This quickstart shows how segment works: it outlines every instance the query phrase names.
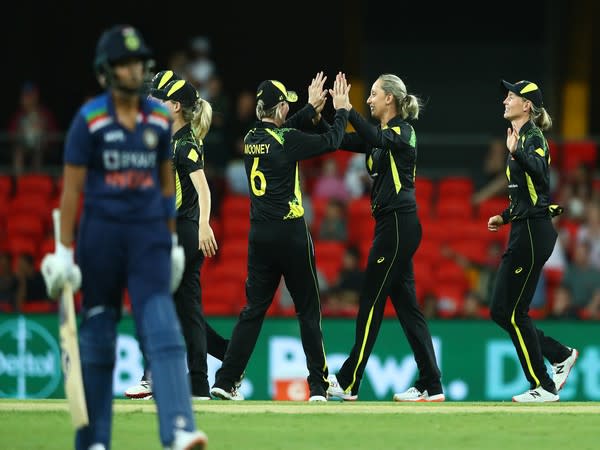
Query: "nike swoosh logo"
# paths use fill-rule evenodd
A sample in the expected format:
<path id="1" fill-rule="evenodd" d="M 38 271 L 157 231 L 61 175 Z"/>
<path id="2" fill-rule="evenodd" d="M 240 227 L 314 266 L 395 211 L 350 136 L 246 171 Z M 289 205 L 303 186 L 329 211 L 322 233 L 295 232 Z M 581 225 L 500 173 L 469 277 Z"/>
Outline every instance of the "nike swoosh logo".
<path id="1" fill-rule="evenodd" d="M 379 259 L 378 257 L 377 263 L 382 263 L 385 259 L 385 257 L 380 257 Z"/>
<path id="2" fill-rule="evenodd" d="M 518 267 L 515 271 L 514 273 L 517 274 L 521 273 L 523 269 L 522 267 Z"/>

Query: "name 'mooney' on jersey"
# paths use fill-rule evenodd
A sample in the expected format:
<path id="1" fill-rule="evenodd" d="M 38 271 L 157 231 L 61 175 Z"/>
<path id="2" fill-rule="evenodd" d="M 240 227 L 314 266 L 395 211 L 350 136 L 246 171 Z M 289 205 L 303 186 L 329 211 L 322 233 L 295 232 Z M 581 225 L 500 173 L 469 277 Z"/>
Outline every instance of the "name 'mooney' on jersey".
<path id="1" fill-rule="evenodd" d="M 64 163 L 88 168 L 84 191 L 84 209 L 88 215 L 126 222 L 134 222 L 164 218 L 164 212 L 161 200 L 162 195 L 159 180 L 159 168 L 162 161 L 170 160 L 170 121 L 167 109 L 155 100 L 141 99 L 134 130 L 129 130 L 118 123 L 111 95 L 105 93 L 92 99 L 82 106 L 71 123 L 65 143 Z"/>
<path id="2" fill-rule="evenodd" d="M 285 134 L 289 129 L 270 127 L 263 123 L 264 128 L 255 128 L 249 131 L 244 140 L 244 162 L 250 190 L 251 207 L 250 216 L 251 221 L 278 221 L 299 218 L 304 215 L 304 209 L 302 205 L 302 195 L 299 182 L 298 163 L 287 158 L 284 149 Z"/>

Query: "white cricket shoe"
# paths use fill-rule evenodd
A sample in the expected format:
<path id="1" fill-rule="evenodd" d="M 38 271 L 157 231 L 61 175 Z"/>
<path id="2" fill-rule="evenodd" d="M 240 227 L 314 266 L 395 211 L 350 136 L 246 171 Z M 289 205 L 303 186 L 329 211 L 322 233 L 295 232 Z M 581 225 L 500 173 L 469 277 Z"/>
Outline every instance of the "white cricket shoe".
<path id="1" fill-rule="evenodd" d="M 182 430 L 175 430 L 175 438 L 173 443 L 170 447 L 166 447 L 165 450 L 205 450 L 208 440 L 208 439 L 205 433 L 199 430 L 191 432 Z"/>
<path id="2" fill-rule="evenodd" d="M 209 396 L 192 396 L 192 400 L 203 401 L 207 401 L 211 400 L 211 397 Z"/>
<path id="3" fill-rule="evenodd" d="M 534 403 L 555 402 L 559 401 L 559 395 L 549 392 L 540 386 L 534 389 L 531 389 L 522 394 L 511 397 L 513 402 L 530 403 Z"/>
<path id="4" fill-rule="evenodd" d="M 236 388 L 234 387 L 229 391 L 218 387 L 214 387 L 210 390 L 210 394 L 215 398 L 223 400 L 241 401 L 245 399 L 242 394 L 238 392 Z"/>
<path id="5" fill-rule="evenodd" d="M 421 391 L 415 387 L 411 387 L 404 392 L 400 393 L 395 393 L 393 397 L 393 401 L 400 402 L 445 402 L 445 397 L 444 393 L 429 395 L 427 390 Z"/>
<path id="6" fill-rule="evenodd" d="M 326 396 L 320 395 L 312 395 L 311 397 L 310 395 L 308 402 L 327 402 L 327 400 Z"/>
<path id="7" fill-rule="evenodd" d="M 150 382 L 143 379 L 139 384 L 132 386 L 125 391 L 124 395 L 129 398 L 136 399 L 147 399 L 152 398 L 152 386 Z"/>
<path id="8" fill-rule="evenodd" d="M 340 399 L 346 401 L 355 401 L 358 399 L 358 395 L 354 395 L 343 390 L 338 381 L 336 375 L 328 375 L 329 386 L 327 392 L 328 397 L 332 397 Z"/>
<path id="9" fill-rule="evenodd" d="M 571 370 L 573 367 L 578 357 L 578 350 L 573 348 L 569 357 L 560 363 L 552 364 L 553 380 L 555 384 L 557 392 L 563 388 Z"/>

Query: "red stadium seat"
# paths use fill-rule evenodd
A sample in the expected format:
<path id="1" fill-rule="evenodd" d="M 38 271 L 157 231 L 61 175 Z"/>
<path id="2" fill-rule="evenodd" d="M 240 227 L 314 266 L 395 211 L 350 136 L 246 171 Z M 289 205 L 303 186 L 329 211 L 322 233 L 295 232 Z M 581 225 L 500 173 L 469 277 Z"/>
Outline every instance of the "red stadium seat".
<path id="1" fill-rule="evenodd" d="M 367 217 L 372 217 L 371 208 L 370 197 L 360 197 L 352 199 L 349 203 L 347 209 L 348 217 L 348 221 L 351 222 L 357 219 Z"/>
<path id="2" fill-rule="evenodd" d="M 470 220 L 473 216 L 473 210 L 469 198 L 461 196 L 460 197 L 454 196 L 450 197 L 446 193 L 443 198 L 438 199 L 436 209 L 436 215 L 439 220 L 457 219 Z"/>
<path id="3" fill-rule="evenodd" d="M 508 197 L 502 196 L 498 196 L 486 200 L 479 204 L 477 211 L 477 216 L 480 220 L 484 220 L 487 227 L 487 222 L 489 218 L 495 215 L 499 215 L 509 206 L 509 202 Z"/>
<path id="4" fill-rule="evenodd" d="M 223 199 L 221 209 L 221 215 L 224 221 L 230 217 L 240 218 L 249 221 L 250 215 L 250 200 L 248 196 L 240 195 L 228 195 Z"/>
<path id="5" fill-rule="evenodd" d="M 348 221 L 348 241 L 357 245 L 359 245 L 363 242 L 371 242 L 373 237 L 374 231 L 375 221 L 372 217 L 368 216 L 362 216 Z"/>
<path id="6" fill-rule="evenodd" d="M 469 177 L 463 176 L 451 176 L 442 178 L 438 182 L 438 196 L 453 194 L 470 198 L 474 190 L 474 184 L 473 180 Z"/>
<path id="7" fill-rule="evenodd" d="M 570 172 L 576 168 L 582 163 L 593 170 L 596 166 L 597 158 L 598 158 L 596 144 L 594 141 L 565 141 L 562 146 L 562 167 L 565 172 Z"/>
<path id="8" fill-rule="evenodd" d="M 0 199 L 7 199 L 13 195 L 13 180 L 12 176 L 8 175 L 0 175 Z"/>
<path id="9" fill-rule="evenodd" d="M 21 235 L 18 235 L 13 237 L 9 237 L 7 244 L 7 249 L 9 253 L 13 256 L 13 260 L 17 256 L 21 254 L 29 254 L 33 256 L 37 255 L 37 243 L 29 238 Z"/>
<path id="10" fill-rule="evenodd" d="M 247 240 L 250 227 L 250 223 L 249 218 L 245 217 L 236 217 L 232 215 L 224 214 L 222 217 L 222 236 L 223 244 L 229 240 L 238 240 L 242 239 Z"/>
<path id="11" fill-rule="evenodd" d="M 328 241 L 315 241 L 315 252 L 316 264 L 328 280 L 329 282 L 333 282 L 336 279 L 342 264 L 343 256 L 345 252 L 345 246 L 342 242 Z"/>
<path id="12" fill-rule="evenodd" d="M 417 198 L 428 199 L 430 202 L 433 197 L 435 189 L 435 185 L 433 181 L 429 178 L 423 177 L 418 175 L 415 180 L 415 194 Z"/>
<path id="13" fill-rule="evenodd" d="M 328 199 L 324 198 L 313 198 L 312 201 L 313 215 L 313 219 L 311 225 L 311 232 L 314 236 L 318 236 L 318 231 L 320 227 L 321 222 L 326 210 L 328 202 Z"/>
<path id="14" fill-rule="evenodd" d="M 6 227 L 9 240 L 10 239 L 15 236 L 22 236 L 28 238 L 37 243 L 42 239 L 45 231 L 44 226 L 37 215 L 27 214 L 10 215 L 6 221 Z"/>
<path id="15" fill-rule="evenodd" d="M 38 194 L 50 197 L 55 192 L 55 181 L 50 175 L 44 174 L 26 174 L 19 176 L 16 180 L 16 195 L 29 194 Z"/>

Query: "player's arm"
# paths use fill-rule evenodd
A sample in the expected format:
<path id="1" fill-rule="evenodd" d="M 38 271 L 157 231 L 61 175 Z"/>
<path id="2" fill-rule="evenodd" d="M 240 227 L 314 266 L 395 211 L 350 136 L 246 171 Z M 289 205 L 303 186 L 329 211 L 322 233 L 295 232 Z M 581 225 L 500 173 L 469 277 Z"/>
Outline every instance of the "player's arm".
<path id="1" fill-rule="evenodd" d="M 87 168 L 94 146 L 87 123 L 82 113 L 78 113 L 74 118 L 69 128 L 65 141 L 64 155 L 63 184 L 59 207 L 60 215 L 59 240 L 65 247 L 70 248 L 73 243 L 75 226 L 80 199 L 87 174 Z"/>
<path id="2" fill-rule="evenodd" d="M 66 163 L 64 167 L 63 178 L 63 188 L 60 200 L 60 242 L 67 247 L 71 247 L 74 239 L 74 232 L 80 197 L 82 193 L 87 173 L 87 167 L 83 166 Z"/>
<path id="3" fill-rule="evenodd" d="M 164 204 L 165 204 L 165 211 L 167 219 L 167 224 L 169 229 L 172 233 L 176 233 L 176 223 L 175 198 L 175 184 L 172 166 L 170 160 L 164 160 L 160 162 L 159 169 L 159 181 Z"/>
<path id="4" fill-rule="evenodd" d="M 211 195 L 209 186 L 203 169 L 199 169 L 189 174 L 191 180 L 198 195 L 199 208 L 200 212 L 199 223 L 199 247 L 205 256 L 214 256 L 218 247 L 213 231 L 210 225 L 211 201 Z"/>
<path id="5" fill-rule="evenodd" d="M 369 147 L 367 143 L 355 132 L 345 133 L 339 148 L 343 150 L 355 153 L 360 153 L 364 154 L 367 153 Z"/>
<path id="6" fill-rule="evenodd" d="M 416 144 L 416 139 L 414 135 L 414 131 L 411 126 L 405 123 L 398 126 L 387 128 L 383 130 L 369 122 L 353 109 L 350 113 L 349 120 L 361 138 L 372 147 L 376 147 L 390 149 L 414 149 Z"/>
<path id="7" fill-rule="evenodd" d="M 341 108 L 336 110 L 334 121 L 331 127 L 326 133 L 320 134 L 310 134 L 301 132 L 297 130 L 290 130 L 285 136 L 285 153 L 289 160 L 294 161 L 306 159 L 337 150 L 342 140 L 347 123 L 348 114 L 348 110 Z"/>
<path id="8" fill-rule="evenodd" d="M 541 181 L 546 179 L 548 166 L 545 149 L 542 139 L 537 136 L 534 136 L 525 140 L 522 148 L 512 152 L 512 156 L 519 165 L 536 181 Z"/>

